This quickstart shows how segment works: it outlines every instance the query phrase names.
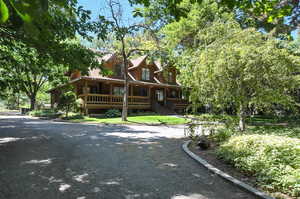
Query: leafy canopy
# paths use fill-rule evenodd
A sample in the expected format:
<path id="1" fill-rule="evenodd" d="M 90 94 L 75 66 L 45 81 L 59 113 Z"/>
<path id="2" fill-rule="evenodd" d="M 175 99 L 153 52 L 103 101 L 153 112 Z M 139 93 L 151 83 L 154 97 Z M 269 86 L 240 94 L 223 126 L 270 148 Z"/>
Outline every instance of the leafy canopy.
<path id="1" fill-rule="evenodd" d="M 294 102 L 293 98 L 289 95 L 289 91 L 295 88 L 298 84 L 297 80 L 294 74 L 299 70 L 299 57 L 290 54 L 288 50 L 278 47 L 278 43 L 274 38 L 269 38 L 253 29 L 241 29 L 236 21 L 227 21 L 217 20 L 207 27 L 198 31 L 197 38 L 201 41 L 196 49 L 186 49 L 179 58 L 181 76 L 181 80 L 184 85 L 190 88 L 191 94 L 191 100 L 196 104 L 214 104 L 218 107 L 225 108 L 229 105 L 236 107 L 237 112 L 241 106 L 245 109 L 251 106 L 258 107 L 268 107 L 274 104 L 290 105 Z"/>

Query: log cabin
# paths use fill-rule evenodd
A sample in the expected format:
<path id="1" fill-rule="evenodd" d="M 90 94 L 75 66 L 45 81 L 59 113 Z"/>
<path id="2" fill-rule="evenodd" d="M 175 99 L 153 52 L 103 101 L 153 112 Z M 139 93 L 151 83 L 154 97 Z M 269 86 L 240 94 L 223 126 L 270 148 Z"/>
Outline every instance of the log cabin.
<path id="1" fill-rule="evenodd" d="M 129 87 L 128 110 L 145 110 L 157 112 L 163 114 L 169 114 L 183 112 L 188 105 L 181 86 L 176 79 L 178 73 L 175 67 L 162 67 L 159 61 L 150 62 L 147 55 L 129 60 L 128 74 L 129 78 Z M 124 69 L 121 58 L 116 54 L 107 54 L 101 58 L 104 68 L 111 71 L 110 75 L 105 76 L 101 74 L 101 69 L 93 69 L 88 71 L 88 75 L 81 75 L 81 71 L 73 71 L 69 76 L 70 80 L 68 84 L 72 84 L 77 97 L 82 99 L 81 108 L 85 114 L 100 113 L 108 109 L 122 109 L 124 85 Z M 51 106 L 54 107 L 58 102 L 59 95 L 63 92 L 62 88 L 66 85 L 62 85 L 48 91 L 51 93 Z"/>

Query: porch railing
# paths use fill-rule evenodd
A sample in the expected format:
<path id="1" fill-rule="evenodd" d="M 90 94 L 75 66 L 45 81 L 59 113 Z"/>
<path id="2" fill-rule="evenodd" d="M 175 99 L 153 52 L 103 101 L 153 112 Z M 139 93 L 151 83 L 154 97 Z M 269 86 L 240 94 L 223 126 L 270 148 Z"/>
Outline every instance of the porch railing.
<path id="1" fill-rule="evenodd" d="M 83 94 L 78 96 L 80 97 L 78 98 L 82 98 L 83 100 L 87 99 L 86 103 L 89 104 L 122 104 L 123 102 L 123 96 L 112 95 L 102 94 Z M 150 99 L 149 97 L 139 96 L 129 96 L 128 99 L 128 104 L 131 105 L 149 105 L 150 103 Z"/>

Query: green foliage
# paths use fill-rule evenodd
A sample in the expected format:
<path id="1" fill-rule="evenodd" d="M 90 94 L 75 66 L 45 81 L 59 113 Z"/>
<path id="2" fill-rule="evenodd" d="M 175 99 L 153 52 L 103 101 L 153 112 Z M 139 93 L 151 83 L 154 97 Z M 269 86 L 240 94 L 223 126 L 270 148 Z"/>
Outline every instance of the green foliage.
<path id="1" fill-rule="evenodd" d="M 186 87 L 190 88 L 190 99 L 196 107 L 206 104 L 210 104 L 219 109 L 225 109 L 229 107 L 234 107 L 236 112 L 242 117 L 246 109 L 250 107 L 254 107 L 258 110 L 278 104 L 291 109 L 294 102 L 293 97 L 288 93 L 297 87 L 298 81 L 293 74 L 299 70 L 299 57 L 290 54 L 288 50 L 278 47 L 278 42 L 274 39 L 266 36 L 253 29 L 241 29 L 234 20 L 229 20 L 218 19 L 196 31 L 193 38 L 192 46 L 187 45 L 181 56 L 177 58 L 180 71 L 180 79 L 182 84 Z M 167 33 L 172 37 L 178 28 L 174 29 L 173 25 L 165 28 L 173 34 Z"/>
<path id="2" fill-rule="evenodd" d="M 30 37 L 24 39 L 31 42 L 36 42 L 40 44 L 50 43 L 60 41 L 72 37 L 73 39 L 76 33 L 87 38 L 91 38 L 88 35 L 87 30 L 93 31 L 97 27 L 89 21 L 90 19 L 90 11 L 83 10 L 81 6 L 77 6 L 77 0 L 25 0 L 21 1 L 13 0 L 0 0 L 0 14 L 2 21 L 2 26 L 8 29 L 18 30 L 18 32 L 13 32 L 13 34 L 7 34 L 11 37 L 22 32 L 22 33 Z"/>
<path id="3" fill-rule="evenodd" d="M 221 145 L 218 151 L 218 155 L 225 160 L 232 163 L 236 167 L 248 173 L 256 176 L 260 185 L 262 185 L 266 190 L 273 191 L 280 191 L 296 197 L 300 197 L 300 147 L 300 140 L 295 138 L 289 138 L 280 136 L 260 135 L 244 135 L 240 136 L 232 136 L 228 141 Z"/>
<path id="4" fill-rule="evenodd" d="M 95 30 L 96 25 L 89 22 L 90 20 L 90 11 L 83 10 L 81 6 L 77 7 L 77 0 L 26 0 L 22 1 L 10 0 L 0 0 L 0 19 L 3 19 L 4 7 L 8 7 L 9 17 L 6 22 L 0 25 L 0 87 L 10 87 L 15 91 L 25 93 L 32 101 L 34 105 L 36 95 L 45 82 L 50 82 L 55 85 L 63 83 L 65 79 L 63 76 L 64 72 L 79 69 L 84 75 L 89 68 L 101 67 L 96 56 L 100 55 L 84 47 L 76 39 L 77 34 L 89 40 L 91 40 L 89 32 Z"/>
<path id="5" fill-rule="evenodd" d="M 43 110 L 38 110 L 30 111 L 28 114 L 32 116 L 39 117 L 55 118 L 59 117 L 61 114 L 62 113 L 58 113 L 56 110 L 48 109 L 41 109 Z"/>
<path id="6" fill-rule="evenodd" d="M 0 38 L 0 57 L 5 56 L 5 59 L 0 59 L 0 81 L 14 92 L 21 92 L 27 95 L 31 102 L 31 109 L 35 109 L 36 96 L 45 83 L 59 77 L 63 75 L 64 68 L 59 65 L 55 65 L 50 57 L 46 55 L 39 55 L 36 49 L 32 48 L 21 42 L 15 41 L 10 43 L 10 45 L 6 45 L 6 40 Z"/>
<path id="7" fill-rule="evenodd" d="M 77 100 L 75 93 L 71 91 L 67 91 L 63 93 L 59 96 L 58 105 L 57 107 L 59 111 L 60 110 L 64 111 L 66 113 L 66 117 L 68 117 L 68 113 L 72 110 L 76 112 L 78 111 L 79 103 Z"/>
<path id="8" fill-rule="evenodd" d="M 4 23 L 6 20 L 7 22 L 7 20 L 9 16 L 9 12 L 7 7 L 4 1 L 2 0 L 0 0 L 0 23 Z"/>
<path id="9" fill-rule="evenodd" d="M 211 3 L 216 3 L 219 8 L 235 13 L 235 17 L 243 27 L 250 27 L 262 28 L 268 32 L 272 31 L 276 34 L 284 33 L 288 33 L 297 28 L 297 24 L 299 24 L 299 5 L 298 1 L 273 0 L 274 1 L 248 0 L 212 0 Z M 155 27 L 160 27 L 171 22 L 178 21 L 188 17 L 191 11 L 190 6 L 197 6 L 199 11 L 205 6 L 206 0 L 129 0 L 135 4 L 140 4 L 145 7 L 137 7 L 134 12 L 134 16 L 141 16 L 145 17 L 147 22 L 151 24 Z M 289 23 L 283 18 L 289 16 Z"/>
<path id="10" fill-rule="evenodd" d="M 121 114 L 120 110 L 116 109 L 110 109 L 106 111 L 104 117 L 107 118 L 111 118 L 120 117 L 121 115 Z"/>
<path id="11" fill-rule="evenodd" d="M 81 120 L 85 118 L 85 116 L 78 114 L 74 114 L 76 115 L 72 115 L 67 117 L 62 118 L 65 120 Z"/>
<path id="12" fill-rule="evenodd" d="M 220 128 L 216 130 L 216 131 L 211 137 L 212 140 L 218 143 L 221 143 L 226 141 L 232 136 L 235 134 L 235 131 L 231 129 L 225 128 Z"/>

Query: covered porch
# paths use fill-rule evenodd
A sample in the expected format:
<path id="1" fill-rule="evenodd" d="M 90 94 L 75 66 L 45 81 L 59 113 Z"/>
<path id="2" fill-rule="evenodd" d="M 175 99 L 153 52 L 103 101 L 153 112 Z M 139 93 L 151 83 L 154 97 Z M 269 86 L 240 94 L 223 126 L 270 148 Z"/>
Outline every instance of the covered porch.
<path id="1" fill-rule="evenodd" d="M 77 79 L 70 82 L 74 86 L 74 91 L 78 98 L 82 99 L 81 104 L 81 109 L 86 115 L 90 113 L 97 112 L 101 110 L 114 108 L 117 109 L 122 109 L 123 103 L 124 84 L 124 80 L 120 79 L 105 78 L 92 78 L 82 77 Z M 176 85 L 159 84 L 150 82 L 133 81 L 129 81 L 128 109 L 134 109 L 149 110 L 156 111 L 154 107 L 161 106 L 170 109 L 174 110 L 179 109 L 184 109 L 188 105 L 187 101 L 183 99 L 182 95 L 182 91 L 180 87 Z"/>

